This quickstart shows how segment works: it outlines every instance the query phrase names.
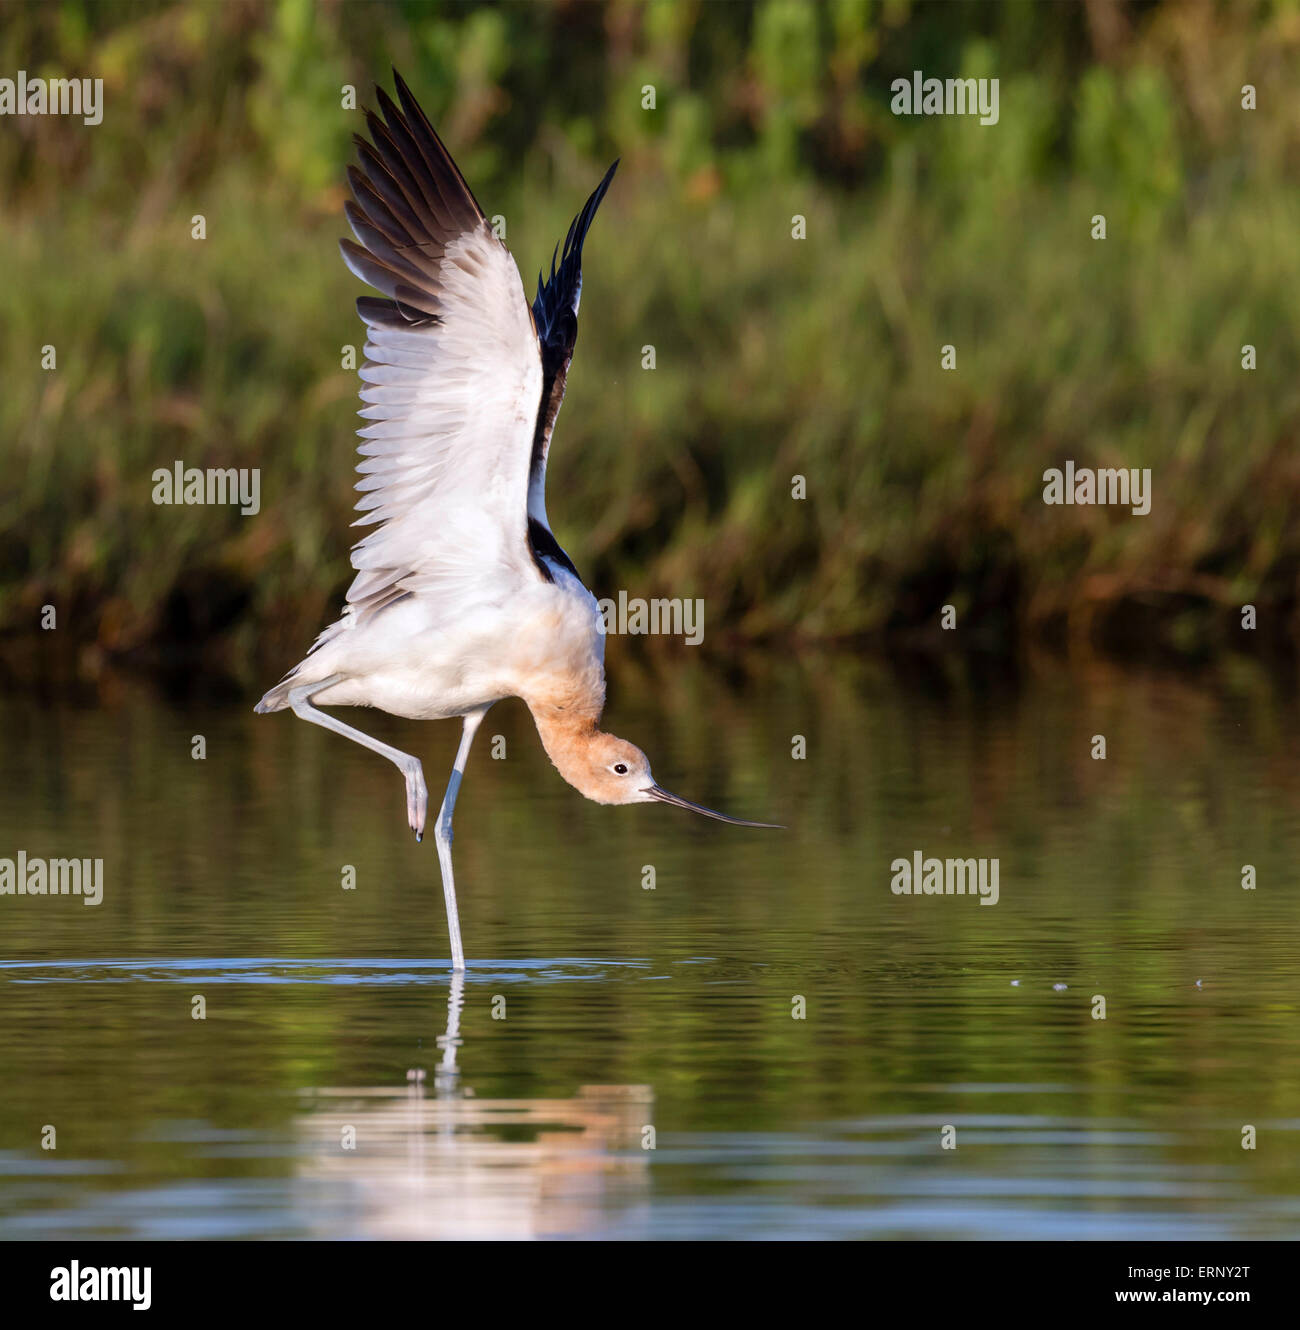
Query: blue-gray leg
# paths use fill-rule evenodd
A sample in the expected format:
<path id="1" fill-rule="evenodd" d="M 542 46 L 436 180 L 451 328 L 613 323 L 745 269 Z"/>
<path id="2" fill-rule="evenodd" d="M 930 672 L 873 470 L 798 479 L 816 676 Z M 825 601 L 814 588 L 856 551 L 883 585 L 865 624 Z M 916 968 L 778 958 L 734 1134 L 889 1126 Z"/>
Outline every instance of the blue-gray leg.
<path id="1" fill-rule="evenodd" d="M 288 695 L 289 706 L 300 718 L 342 735 L 378 753 L 394 763 L 403 774 L 406 782 L 408 822 L 418 841 L 422 839 L 427 814 L 428 794 L 421 763 L 419 759 L 369 736 L 311 705 L 311 697 L 337 682 L 343 676 L 333 675 L 326 679 L 291 689 Z"/>
<path id="2" fill-rule="evenodd" d="M 463 777 L 472 741 L 487 708 L 465 714 L 460 745 L 435 828 L 435 838 L 440 862 L 451 943 L 453 968 L 458 971 L 465 968 L 453 874 L 451 848 L 453 836 L 452 819 L 456 800 Z"/>

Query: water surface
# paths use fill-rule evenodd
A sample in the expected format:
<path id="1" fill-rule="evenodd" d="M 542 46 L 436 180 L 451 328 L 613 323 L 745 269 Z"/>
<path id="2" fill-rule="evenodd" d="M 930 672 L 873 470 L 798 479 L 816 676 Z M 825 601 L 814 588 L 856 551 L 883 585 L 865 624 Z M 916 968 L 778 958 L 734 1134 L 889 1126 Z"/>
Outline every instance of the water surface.
<path id="1" fill-rule="evenodd" d="M 499 706 L 482 726 L 457 815 L 456 854 L 469 973 L 451 982 L 434 846 L 407 833 L 400 776 L 378 757 L 286 715 L 254 717 L 250 703 L 170 699 L 131 683 L 85 705 L 0 702 L 0 855 L 103 858 L 104 902 L 0 896 L 0 1236 L 1279 1237 L 1300 1232 L 1300 905 L 1293 885 L 1300 848 L 1299 732 L 1291 693 L 1248 669 L 1205 677 L 1048 667 L 1011 684 L 853 661 L 761 662 L 743 678 L 717 676 L 693 656 L 648 675 L 616 643 L 610 726 L 648 749 L 661 784 L 736 815 L 789 823 L 786 833 L 733 829 L 663 807 L 605 809 L 582 801 L 550 768 L 520 704 Z M 891 894 L 891 861 L 923 855 L 999 859 L 999 903 Z M 455 753 L 456 728 L 353 712 L 352 720 L 423 757 L 433 788 Z"/>

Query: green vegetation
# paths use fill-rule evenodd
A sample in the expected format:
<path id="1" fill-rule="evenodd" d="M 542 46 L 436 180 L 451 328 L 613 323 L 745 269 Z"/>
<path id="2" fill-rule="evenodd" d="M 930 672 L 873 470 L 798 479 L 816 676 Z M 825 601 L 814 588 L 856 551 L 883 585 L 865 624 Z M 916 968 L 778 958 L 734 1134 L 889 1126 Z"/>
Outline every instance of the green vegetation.
<path id="1" fill-rule="evenodd" d="M 336 255 L 355 112 L 340 108 L 342 85 L 355 84 L 364 103 L 395 63 L 424 101 L 489 214 L 502 214 L 527 286 L 611 158 L 624 163 L 590 238 L 578 352 L 551 462 L 551 520 L 596 593 L 705 596 L 712 641 L 850 639 L 889 634 L 938 639 L 938 610 L 951 602 L 971 640 L 1005 647 L 1032 633 L 1106 642 L 1131 626 L 1186 653 L 1242 643 L 1237 606 L 1260 606 L 1260 637 L 1285 642 L 1297 628 L 1296 292 L 1300 287 L 1300 124 L 1289 112 L 1299 36 L 1294 5 L 825 3 L 355 4 L 8 4 L 0 28 L 0 76 L 82 74 L 105 79 L 103 124 L 51 117 L 0 120 L 0 368 L 0 625 L 8 659 L 40 659 L 39 607 L 51 602 L 81 661 L 197 648 L 237 673 L 289 665 L 333 611 L 347 579 L 356 375 L 340 359 L 361 338 L 351 299 L 362 292 Z M 1080 466 L 1152 467 L 1153 512 L 1042 505 L 1042 471 L 1070 457 Z M 262 468 L 262 513 L 153 505 L 151 473 L 174 463 Z M 892 115 L 889 83 L 913 71 L 1000 78 L 1000 121 Z M 1244 83 L 1258 86 L 1258 110 L 1241 109 Z M 1242 370 L 1242 344 L 1258 347 L 1258 368 Z M 1108 239 L 1090 238 L 1093 215 L 1106 215 Z M 957 347 L 956 369 L 940 369 L 942 345 Z M 791 499 L 792 476 L 806 477 L 807 499 Z"/>

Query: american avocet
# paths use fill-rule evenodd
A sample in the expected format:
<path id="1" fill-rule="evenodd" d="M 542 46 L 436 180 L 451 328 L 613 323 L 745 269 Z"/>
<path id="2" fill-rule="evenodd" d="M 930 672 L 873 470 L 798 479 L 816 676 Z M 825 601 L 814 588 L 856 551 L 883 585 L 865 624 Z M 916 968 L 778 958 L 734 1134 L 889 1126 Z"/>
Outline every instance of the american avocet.
<path id="1" fill-rule="evenodd" d="M 351 553 L 356 574 L 341 618 L 322 632 L 305 659 L 260 700 L 258 713 L 285 709 L 361 744 L 391 760 L 405 776 L 409 825 L 421 839 L 429 796 L 419 759 L 362 733 L 316 706 L 369 706 L 411 719 L 463 718 L 462 738 L 435 829 L 455 970 L 464 968 L 451 856 L 453 811 L 474 735 L 492 703 L 514 695 L 528 704 L 547 754 L 564 779 L 588 798 L 607 805 L 662 801 L 740 826 L 765 827 L 701 807 L 660 788 L 641 749 L 598 728 L 605 698 L 602 622 L 597 605 L 548 527 L 544 491 L 548 450 L 576 340 L 583 242 L 618 164 L 612 165 L 571 226 L 530 309 L 515 261 L 491 229 L 467 184 L 401 77 L 395 75 L 400 108 L 379 88 L 382 116 L 365 112 L 372 143 L 356 137 L 362 168 L 347 171 L 355 200 L 345 210 L 358 242 L 340 242 L 350 271 L 388 297 L 357 300 L 367 330 L 362 397 L 360 525 L 376 525 Z"/>

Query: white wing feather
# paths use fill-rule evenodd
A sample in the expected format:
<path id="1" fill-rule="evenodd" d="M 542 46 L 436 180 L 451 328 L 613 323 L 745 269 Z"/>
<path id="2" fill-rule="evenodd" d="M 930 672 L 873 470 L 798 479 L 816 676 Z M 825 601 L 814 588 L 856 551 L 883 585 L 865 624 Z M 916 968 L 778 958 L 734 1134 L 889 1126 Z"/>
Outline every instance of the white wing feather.
<path id="1" fill-rule="evenodd" d="M 527 571 L 527 498 L 530 454 L 541 399 L 542 371 L 538 345 L 517 265 L 483 222 L 479 227 L 449 244 L 439 264 L 438 321 L 398 327 L 385 318 L 367 317 L 362 416 L 374 422 L 361 429 L 359 524 L 382 523 L 355 547 L 351 560 L 358 573 L 347 596 L 350 606 L 388 599 L 394 589 L 431 591 L 440 583 L 499 577 L 504 567 Z"/>

